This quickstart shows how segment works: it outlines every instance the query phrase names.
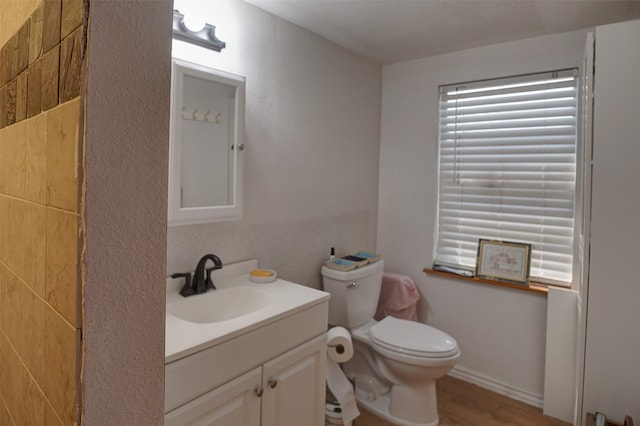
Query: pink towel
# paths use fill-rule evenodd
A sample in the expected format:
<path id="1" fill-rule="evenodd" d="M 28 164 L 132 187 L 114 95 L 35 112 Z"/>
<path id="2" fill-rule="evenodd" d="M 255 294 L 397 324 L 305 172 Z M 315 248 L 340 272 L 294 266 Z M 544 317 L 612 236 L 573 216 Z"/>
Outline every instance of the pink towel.
<path id="1" fill-rule="evenodd" d="M 387 316 L 410 320 L 417 321 L 417 302 L 420 298 L 420 294 L 411 278 L 405 275 L 388 272 L 383 273 L 382 285 L 376 313 L 374 317 L 378 321 Z"/>

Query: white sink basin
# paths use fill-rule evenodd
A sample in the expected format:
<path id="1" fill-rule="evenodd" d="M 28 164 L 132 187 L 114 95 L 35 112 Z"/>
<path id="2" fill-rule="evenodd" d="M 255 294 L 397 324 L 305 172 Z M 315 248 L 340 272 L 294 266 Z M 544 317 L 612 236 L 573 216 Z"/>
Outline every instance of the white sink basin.
<path id="1" fill-rule="evenodd" d="M 279 278 L 269 283 L 256 283 L 249 280 L 249 273 L 258 267 L 257 261 L 253 259 L 232 264 L 226 264 L 223 269 L 213 271 L 212 278 L 217 289 L 200 295 L 182 297 L 179 292 L 184 280 L 167 279 L 165 338 L 165 362 L 170 363 L 207 348 L 212 347 L 301 312 L 317 305 L 326 304 L 329 298 L 328 294 L 311 288 L 289 282 Z"/>
<path id="2" fill-rule="evenodd" d="M 269 306 L 275 300 L 273 296 L 257 288 L 244 286 L 215 290 L 202 294 L 188 297 L 183 300 L 167 305 L 167 313 L 185 321 L 202 324 L 216 323 L 233 319 L 256 312 Z"/>

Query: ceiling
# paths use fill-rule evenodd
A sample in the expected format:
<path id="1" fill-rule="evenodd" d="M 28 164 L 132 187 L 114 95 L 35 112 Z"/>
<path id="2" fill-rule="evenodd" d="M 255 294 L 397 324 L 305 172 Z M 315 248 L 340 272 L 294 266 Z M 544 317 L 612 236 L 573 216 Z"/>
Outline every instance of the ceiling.
<path id="1" fill-rule="evenodd" d="M 244 0 L 247 2 L 320 35 L 345 48 L 381 64 L 390 63 L 491 44 L 554 33 L 566 32 L 609 23 L 640 18 L 640 0 Z"/>

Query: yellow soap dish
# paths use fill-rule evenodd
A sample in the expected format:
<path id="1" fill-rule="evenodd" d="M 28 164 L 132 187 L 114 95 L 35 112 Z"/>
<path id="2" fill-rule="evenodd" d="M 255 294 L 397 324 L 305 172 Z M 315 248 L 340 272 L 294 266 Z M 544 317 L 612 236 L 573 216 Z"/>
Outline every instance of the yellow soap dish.
<path id="1" fill-rule="evenodd" d="M 249 280 L 253 282 L 260 283 L 269 283 L 274 281 L 277 279 L 277 275 L 276 271 L 269 269 L 254 269 L 249 275 Z"/>

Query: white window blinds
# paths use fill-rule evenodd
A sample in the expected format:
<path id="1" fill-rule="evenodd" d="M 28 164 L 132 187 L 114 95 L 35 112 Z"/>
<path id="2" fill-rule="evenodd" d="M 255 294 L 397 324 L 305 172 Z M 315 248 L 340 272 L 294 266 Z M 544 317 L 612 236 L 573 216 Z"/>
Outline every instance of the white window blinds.
<path id="1" fill-rule="evenodd" d="M 439 192 L 435 264 L 475 269 L 478 238 L 532 243 L 531 274 L 532 280 L 570 284 L 572 279 L 576 169 L 577 117 L 577 86 L 576 69 L 556 72 L 440 87 L 439 166 Z"/>

